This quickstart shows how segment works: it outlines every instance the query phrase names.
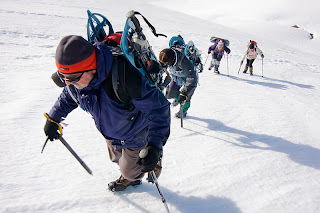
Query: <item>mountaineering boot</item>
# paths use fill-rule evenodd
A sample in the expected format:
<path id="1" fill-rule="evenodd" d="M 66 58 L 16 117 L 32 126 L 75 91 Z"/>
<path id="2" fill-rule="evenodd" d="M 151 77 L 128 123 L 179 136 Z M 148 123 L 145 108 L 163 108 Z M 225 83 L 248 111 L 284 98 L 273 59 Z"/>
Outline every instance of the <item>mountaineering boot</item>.
<path id="1" fill-rule="evenodd" d="M 218 74 L 220 74 L 219 69 L 219 65 L 215 65 L 214 72 Z"/>
<path id="2" fill-rule="evenodd" d="M 246 73 L 248 69 L 248 66 L 247 63 L 243 72 L 244 73 Z"/>
<path id="3" fill-rule="evenodd" d="M 154 172 L 156 176 L 157 180 L 158 179 L 161 173 L 162 169 L 162 159 L 160 159 L 157 164 L 154 170 Z M 148 177 L 146 178 L 148 182 L 150 182 L 154 183 L 153 178 L 151 176 L 150 172 L 148 172 Z"/>
<path id="4" fill-rule="evenodd" d="M 177 118 L 181 118 L 180 113 L 180 111 L 176 113 L 175 116 Z M 183 112 L 183 117 L 186 117 L 187 113 L 188 112 Z"/>
<path id="5" fill-rule="evenodd" d="M 253 67 L 250 67 L 250 75 L 253 75 Z"/>
<path id="6" fill-rule="evenodd" d="M 131 181 L 130 181 L 126 179 L 121 175 L 116 181 L 111 182 L 108 184 L 108 188 L 109 190 L 114 192 L 117 191 L 123 191 L 129 186 L 134 186 L 139 185 L 141 184 L 141 180 Z"/>

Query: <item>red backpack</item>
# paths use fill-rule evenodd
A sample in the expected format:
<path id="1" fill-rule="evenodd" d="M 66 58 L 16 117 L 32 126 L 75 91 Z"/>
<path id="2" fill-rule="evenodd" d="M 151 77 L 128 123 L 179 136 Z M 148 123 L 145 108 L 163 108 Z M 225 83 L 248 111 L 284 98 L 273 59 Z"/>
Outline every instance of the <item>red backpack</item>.
<path id="1" fill-rule="evenodd" d="M 250 43 L 252 43 L 256 46 L 254 47 L 257 47 L 257 42 L 253 40 L 250 40 Z"/>

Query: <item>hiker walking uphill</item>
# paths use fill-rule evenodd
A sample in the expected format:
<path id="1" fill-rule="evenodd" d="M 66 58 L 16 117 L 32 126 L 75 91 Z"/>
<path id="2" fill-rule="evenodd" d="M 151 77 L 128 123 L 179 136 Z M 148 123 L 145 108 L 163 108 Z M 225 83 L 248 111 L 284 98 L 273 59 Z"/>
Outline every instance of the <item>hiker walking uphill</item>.
<path id="1" fill-rule="evenodd" d="M 212 60 L 209 69 L 210 71 L 213 67 L 214 68 L 214 72 L 219 74 L 220 73 L 219 70 L 220 62 L 225 52 L 228 54 L 230 54 L 231 50 L 227 47 L 226 42 L 222 39 L 216 39 L 214 44 L 213 45 L 209 47 L 208 51 L 209 52 L 207 53 L 212 55 Z"/>
<path id="2" fill-rule="evenodd" d="M 259 54 L 263 60 L 264 57 L 263 52 L 257 47 L 257 43 L 254 41 L 250 40 L 250 41 L 247 46 L 247 48 L 241 61 L 240 66 L 242 65 L 246 57 L 246 59 L 247 59 L 244 71 L 242 72 L 245 73 L 248 71 L 248 67 L 249 69 L 250 75 L 253 75 L 253 63 L 255 59 L 256 59 Z"/>
<path id="3" fill-rule="evenodd" d="M 175 106 L 181 103 L 183 112 L 182 111 L 182 116 L 185 117 L 190 106 L 191 98 L 197 86 L 198 80 L 198 74 L 194 66 L 190 60 L 185 56 L 184 51 L 185 49 L 181 46 L 172 46 L 171 48 L 167 48 L 162 50 L 159 55 L 159 60 L 163 65 L 167 67 L 168 72 L 170 73 L 171 81 L 166 89 L 166 98 L 171 99 L 175 99 L 172 105 Z M 175 114 L 176 118 L 181 118 L 180 111 Z"/>
<path id="4" fill-rule="evenodd" d="M 152 172 L 158 164 L 162 154 L 163 146 L 169 136 L 170 120 L 170 104 L 161 92 L 155 87 L 151 87 L 146 78 L 123 57 L 115 59 L 111 51 L 110 47 L 101 42 L 92 43 L 79 36 L 74 35 L 70 35 L 63 38 L 60 42 L 57 48 L 55 57 L 57 69 L 57 75 L 65 85 L 65 86 L 60 96 L 48 114 L 48 118 L 44 127 L 44 131 L 50 141 L 56 139 L 60 136 L 58 132 L 59 124 L 69 113 L 79 106 L 92 115 L 97 128 L 104 137 L 107 143 L 108 150 L 111 161 L 119 165 L 121 174 L 118 180 L 109 183 L 109 189 L 113 191 L 120 191 L 125 190 L 128 186 L 140 184 L 145 172 Z M 130 103 L 125 104 L 119 100 L 112 84 L 114 78 L 113 66 L 116 62 L 118 71 L 122 70 L 125 75 L 133 76 L 132 80 L 136 88 L 135 90 L 125 88 L 130 98 Z M 147 155 L 141 159 L 139 156 L 139 151 L 145 148 L 148 150 Z"/>

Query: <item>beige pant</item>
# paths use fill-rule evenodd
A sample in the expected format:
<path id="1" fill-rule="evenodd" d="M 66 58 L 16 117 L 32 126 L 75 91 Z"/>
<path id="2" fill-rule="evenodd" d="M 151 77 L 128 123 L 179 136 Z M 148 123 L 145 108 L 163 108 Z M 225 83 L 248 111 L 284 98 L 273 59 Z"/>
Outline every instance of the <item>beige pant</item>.
<path id="1" fill-rule="evenodd" d="M 120 168 L 120 171 L 123 177 L 128 180 L 132 181 L 137 180 L 141 180 L 145 174 L 141 172 L 142 167 L 135 162 L 137 162 L 139 158 L 139 151 L 145 147 L 137 148 L 129 148 L 119 149 L 115 151 L 111 140 L 106 139 L 106 140 L 108 147 L 109 156 L 111 161 L 118 164 Z"/>

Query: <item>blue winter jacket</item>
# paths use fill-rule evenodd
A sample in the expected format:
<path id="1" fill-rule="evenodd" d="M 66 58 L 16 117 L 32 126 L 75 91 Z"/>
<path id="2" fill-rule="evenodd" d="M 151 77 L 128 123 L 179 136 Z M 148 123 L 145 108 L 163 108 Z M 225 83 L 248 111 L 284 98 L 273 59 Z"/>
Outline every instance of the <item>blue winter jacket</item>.
<path id="1" fill-rule="evenodd" d="M 130 111 L 125 108 L 123 104 L 113 101 L 106 93 L 101 84 L 110 72 L 113 58 L 112 54 L 108 47 L 102 43 L 98 42 L 95 45 L 97 56 L 97 72 L 92 80 L 86 88 L 79 90 L 72 85 L 68 85 L 71 91 L 83 108 L 93 116 L 96 126 L 103 136 L 108 139 L 113 139 L 113 144 L 116 149 L 121 148 L 135 148 L 144 146 L 149 142 L 161 148 L 168 136 L 170 125 L 170 104 L 161 92 L 156 87 L 151 87 L 146 78 L 142 76 L 141 87 L 141 94 L 140 98 L 132 98 L 132 102 L 134 106 Z M 52 119 L 56 121 L 61 121 L 61 118 L 65 117 L 74 109 L 78 106 L 72 98 L 65 87 L 49 114 Z"/>

